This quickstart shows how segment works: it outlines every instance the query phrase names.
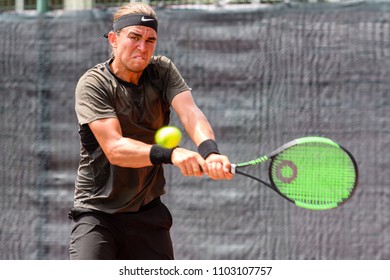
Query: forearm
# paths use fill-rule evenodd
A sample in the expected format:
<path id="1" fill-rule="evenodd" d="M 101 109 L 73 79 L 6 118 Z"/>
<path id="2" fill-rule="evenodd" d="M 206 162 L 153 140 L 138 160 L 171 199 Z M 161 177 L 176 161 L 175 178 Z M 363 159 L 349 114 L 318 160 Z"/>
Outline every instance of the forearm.
<path id="1" fill-rule="evenodd" d="M 174 98 L 172 102 L 172 106 L 178 115 L 187 133 L 193 141 L 197 146 L 204 141 L 208 139 L 214 139 L 214 133 L 209 122 L 201 110 L 198 108 L 193 99 L 190 91 L 186 91 L 179 94 Z"/>
<path id="2" fill-rule="evenodd" d="M 204 172 L 210 177 L 214 179 L 230 179 L 234 177 L 230 172 L 230 163 L 227 157 L 219 154 L 218 148 L 215 141 L 215 138 L 213 130 L 209 122 L 201 110 L 196 105 L 192 98 L 191 92 L 187 91 L 176 96 L 173 100 L 172 105 L 179 116 L 182 123 L 185 129 L 197 147 L 201 146 L 201 151 L 202 157 L 200 154 L 196 153 L 198 157 L 197 163 L 185 171 L 181 170 L 183 174 L 192 174 L 192 172 L 198 172 L 197 167 L 199 164 Z M 207 159 L 203 162 L 202 158 Z"/>
<path id="3" fill-rule="evenodd" d="M 145 143 L 128 138 L 123 137 L 114 142 L 110 147 L 106 147 L 105 153 L 107 157 L 111 164 L 123 167 L 134 168 L 138 168 L 152 165 L 150 158 L 150 152 L 152 145 L 146 144 Z"/>
<path id="4" fill-rule="evenodd" d="M 150 158 L 150 153 L 152 145 L 136 140 L 127 137 L 123 137 L 121 128 L 119 122 L 116 118 L 108 118 L 104 119 L 101 119 L 88 123 L 99 144 L 111 164 L 123 167 L 134 168 L 138 168 L 152 165 Z"/>
<path id="5" fill-rule="evenodd" d="M 186 131 L 197 147 L 204 141 L 208 139 L 215 139 L 214 133 L 212 128 L 209 122 L 203 113 L 197 108 L 192 111 L 192 112 L 181 119 L 181 120 Z"/>

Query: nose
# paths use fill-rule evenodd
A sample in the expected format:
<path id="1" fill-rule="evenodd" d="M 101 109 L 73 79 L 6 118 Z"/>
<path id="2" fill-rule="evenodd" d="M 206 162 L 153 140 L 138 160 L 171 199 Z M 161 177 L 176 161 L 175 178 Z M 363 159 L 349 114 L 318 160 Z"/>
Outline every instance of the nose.
<path id="1" fill-rule="evenodd" d="M 146 45 L 146 41 L 142 40 L 140 40 L 137 47 L 140 51 L 145 51 L 147 49 Z"/>

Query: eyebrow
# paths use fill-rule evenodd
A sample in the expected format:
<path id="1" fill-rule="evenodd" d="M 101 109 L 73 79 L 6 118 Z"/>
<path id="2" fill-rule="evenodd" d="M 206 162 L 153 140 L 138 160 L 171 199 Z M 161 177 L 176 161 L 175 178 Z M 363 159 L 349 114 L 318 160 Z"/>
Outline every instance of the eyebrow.
<path id="1" fill-rule="evenodd" d="M 142 34 L 135 32 L 131 31 L 126 35 L 129 36 L 131 35 L 141 38 L 143 37 Z M 157 39 L 156 37 L 152 36 L 153 37 L 149 37 L 145 40 L 152 40 L 156 41 Z"/>

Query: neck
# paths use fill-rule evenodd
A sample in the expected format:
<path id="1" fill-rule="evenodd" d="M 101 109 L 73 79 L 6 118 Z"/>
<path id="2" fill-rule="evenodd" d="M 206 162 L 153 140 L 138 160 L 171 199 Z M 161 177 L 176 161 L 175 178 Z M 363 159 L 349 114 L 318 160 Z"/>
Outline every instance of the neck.
<path id="1" fill-rule="evenodd" d="M 126 68 L 123 66 L 117 65 L 115 62 L 115 58 L 110 64 L 110 68 L 113 74 L 115 74 L 117 77 L 126 82 L 131 83 L 137 86 L 142 75 L 143 71 L 139 72 L 134 72 L 130 71 Z"/>

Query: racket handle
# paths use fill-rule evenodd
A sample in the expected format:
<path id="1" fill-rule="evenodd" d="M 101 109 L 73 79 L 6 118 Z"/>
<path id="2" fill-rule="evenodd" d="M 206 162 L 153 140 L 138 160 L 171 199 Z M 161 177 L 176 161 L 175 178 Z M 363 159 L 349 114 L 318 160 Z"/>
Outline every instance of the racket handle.
<path id="1" fill-rule="evenodd" d="M 236 172 L 236 164 L 231 164 L 231 166 L 230 173 L 235 174 Z"/>

